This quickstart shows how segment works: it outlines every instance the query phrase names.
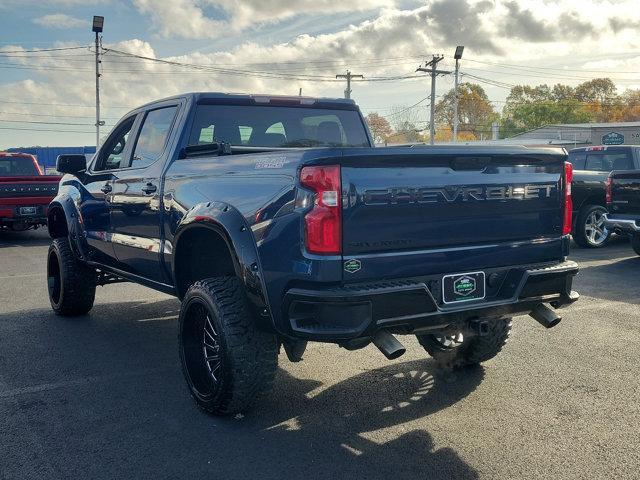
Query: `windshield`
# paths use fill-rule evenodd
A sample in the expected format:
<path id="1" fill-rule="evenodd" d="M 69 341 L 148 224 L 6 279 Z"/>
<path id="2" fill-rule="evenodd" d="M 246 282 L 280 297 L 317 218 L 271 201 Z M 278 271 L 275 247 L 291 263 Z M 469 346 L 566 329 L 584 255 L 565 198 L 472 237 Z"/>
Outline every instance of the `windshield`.
<path id="1" fill-rule="evenodd" d="M 5 176 L 33 176 L 40 175 L 33 161 L 30 157 L 18 156 L 13 156 L 9 157 L 0 157 L 0 177 Z"/>
<path id="2" fill-rule="evenodd" d="M 370 146 L 361 117 L 357 111 L 298 107 L 230 105 L 198 105 L 193 126 L 191 131 L 189 145 L 201 145 L 215 142 L 225 142 L 235 146 L 272 147 L 315 147 L 319 146 L 356 147 Z"/>

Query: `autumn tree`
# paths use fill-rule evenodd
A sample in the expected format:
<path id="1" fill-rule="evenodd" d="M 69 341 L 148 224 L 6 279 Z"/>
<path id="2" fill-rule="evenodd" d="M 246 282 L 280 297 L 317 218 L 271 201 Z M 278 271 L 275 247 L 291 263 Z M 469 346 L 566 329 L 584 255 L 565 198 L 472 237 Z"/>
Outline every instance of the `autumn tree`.
<path id="1" fill-rule="evenodd" d="M 575 89 L 575 99 L 583 103 L 594 121 L 605 122 L 615 120 L 621 107 L 620 99 L 617 94 L 617 90 L 615 85 L 611 79 L 607 78 L 597 78 L 578 85 Z"/>
<path id="2" fill-rule="evenodd" d="M 471 83 L 461 83 L 458 88 L 458 112 L 459 132 L 471 132 L 475 138 L 479 138 L 483 132 L 487 133 L 491 131 L 491 123 L 497 119 L 498 115 L 494 110 L 484 90 L 480 85 Z M 451 89 L 437 102 L 435 110 L 435 118 L 437 124 L 444 124 L 453 129 L 455 110 L 455 90 Z"/>
<path id="3" fill-rule="evenodd" d="M 617 113 L 617 121 L 640 121 L 640 90 L 627 90 L 621 95 L 619 104 L 621 104 Z"/>
<path id="4" fill-rule="evenodd" d="M 376 143 L 384 143 L 388 137 L 392 135 L 393 131 L 387 119 L 375 112 L 373 112 L 368 114 L 365 118 L 375 142 Z"/>

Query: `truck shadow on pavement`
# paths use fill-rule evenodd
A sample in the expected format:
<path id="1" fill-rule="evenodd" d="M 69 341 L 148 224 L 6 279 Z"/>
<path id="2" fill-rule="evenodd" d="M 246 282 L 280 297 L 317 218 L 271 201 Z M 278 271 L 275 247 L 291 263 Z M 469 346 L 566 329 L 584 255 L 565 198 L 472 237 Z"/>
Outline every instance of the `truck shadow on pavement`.
<path id="1" fill-rule="evenodd" d="M 303 464 L 322 463 L 329 478 L 406 479 L 425 479 L 478 478 L 478 474 L 452 448 L 436 448 L 432 436 L 425 430 L 408 426 L 413 421 L 422 419 L 422 423 L 429 423 L 424 417 L 449 407 L 465 397 L 475 389 L 484 376 L 484 369 L 480 367 L 468 369 L 456 374 L 439 370 L 429 358 L 424 360 L 395 363 L 378 369 L 368 371 L 326 388 L 318 381 L 297 379 L 281 368 L 275 386 L 276 390 L 272 398 L 245 419 L 266 433 L 265 440 L 276 441 L 287 452 L 296 452 Z"/>
<path id="2" fill-rule="evenodd" d="M 97 305 L 89 316 L 71 321 L 55 317 L 50 311 L 40 309 L 0 315 L 0 416 L 5 420 L 0 442 L 3 459 L 0 466 L 0 478 L 145 478 L 358 479 L 478 479 L 478 473 L 453 449 L 436 446 L 428 428 L 446 436 L 446 428 L 462 428 L 431 421 L 428 416 L 448 408 L 474 391 L 485 376 L 482 366 L 455 373 L 439 370 L 430 359 L 388 363 L 335 383 L 327 380 L 327 360 L 311 347 L 306 357 L 323 381 L 303 377 L 282 355 L 273 394 L 245 417 L 219 418 L 202 413 L 189 398 L 177 359 L 176 300 L 152 302 L 128 302 Z M 349 368 L 355 372 L 362 355 L 355 354 Z"/>

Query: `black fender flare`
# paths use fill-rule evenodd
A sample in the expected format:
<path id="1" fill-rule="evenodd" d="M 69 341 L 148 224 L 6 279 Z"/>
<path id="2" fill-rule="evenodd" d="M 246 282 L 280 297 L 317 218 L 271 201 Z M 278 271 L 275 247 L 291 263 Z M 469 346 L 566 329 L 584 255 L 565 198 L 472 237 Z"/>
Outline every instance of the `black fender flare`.
<path id="1" fill-rule="evenodd" d="M 57 196 L 50 202 L 47 215 L 48 225 L 48 231 L 51 238 L 55 238 L 52 229 L 51 219 L 56 210 L 62 210 L 66 224 L 70 244 L 76 255 L 81 259 L 87 259 L 89 250 L 82 225 L 82 217 L 71 194 L 65 193 Z"/>
<path id="2" fill-rule="evenodd" d="M 177 253 L 180 247 L 180 237 L 186 232 L 194 228 L 208 228 L 219 234 L 225 241 L 232 257 L 237 275 L 245 285 L 249 301 L 261 326 L 273 331 L 275 327 L 269 305 L 266 285 L 256 243 L 250 226 L 243 215 L 235 207 L 223 202 L 208 202 L 195 205 L 187 212 L 178 225 L 173 240 L 171 266 L 174 281 L 176 281 L 176 263 Z"/>

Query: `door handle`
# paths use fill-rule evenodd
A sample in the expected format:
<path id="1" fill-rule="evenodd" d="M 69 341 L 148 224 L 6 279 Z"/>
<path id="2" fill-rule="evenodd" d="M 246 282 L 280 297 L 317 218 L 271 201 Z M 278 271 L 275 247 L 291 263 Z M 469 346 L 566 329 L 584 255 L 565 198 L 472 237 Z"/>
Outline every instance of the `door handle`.
<path id="1" fill-rule="evenodd" d="M 157 186 L 151 183 L 147 183 L 143 188 L 142 186 L 142 191 L 146 194 L 150 194 L 156 192 L 157 190 Z"/>
<path id="2" fill-rule="evenodd" d="M 111 192 L 112 192 L 112 187 L 110 184 L 106 184 L 100 189 L 103 193 L 107 194 Z"/>

